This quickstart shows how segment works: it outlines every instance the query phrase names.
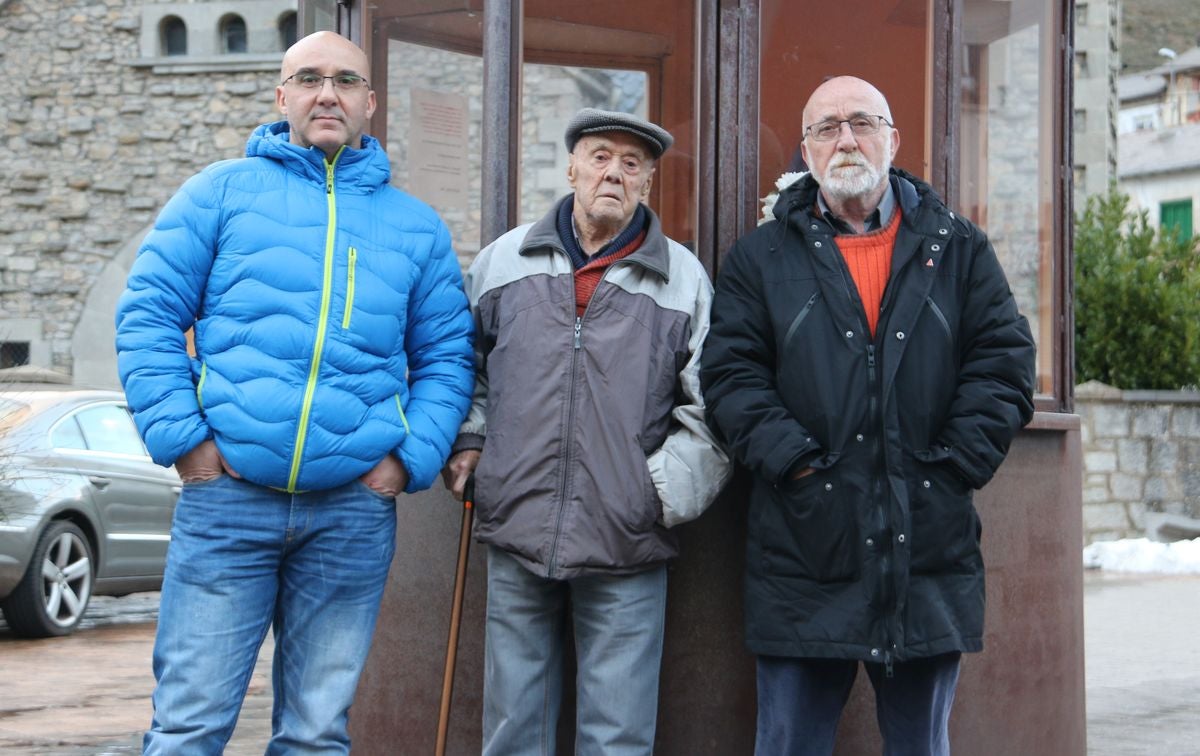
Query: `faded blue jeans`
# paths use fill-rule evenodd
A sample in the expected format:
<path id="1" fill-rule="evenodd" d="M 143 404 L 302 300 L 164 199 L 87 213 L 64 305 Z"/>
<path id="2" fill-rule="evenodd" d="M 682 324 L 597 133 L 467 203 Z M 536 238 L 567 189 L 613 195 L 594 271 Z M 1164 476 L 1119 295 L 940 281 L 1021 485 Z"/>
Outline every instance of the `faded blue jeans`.
<path id="1" fill-rule="evenodd" d="M 656 723 L 666 597 L 666 565 L 633 574 L 588 576 L 563 581 L 537 577 L 504 551 L 489 546 L 484 688 L 483 756 L 547 756 L 555 753 L 556 724 L 560 709 L 566 622 L 573 621 L 577 659 L 576 754 L 583 756 L 648 756 L 652 753 Z"/>
<path id="2" fill-rule="evenodd" d="M 272 737 L 266 753 L 344 754 L 349 751 L 348 712 L 368 652 L 395 543 L 395 502 L 356 481 L 335 489 L 293 495 L 223 476 L 214 480 L 185 486 L 176 508 L 162 592 L 153 662 L 156 681 L 152 729 L 145 734 L 143 748 L 147 754 L 220 754 L 233 731 L 261 644 L 270 626 L 274 632 Z"/>

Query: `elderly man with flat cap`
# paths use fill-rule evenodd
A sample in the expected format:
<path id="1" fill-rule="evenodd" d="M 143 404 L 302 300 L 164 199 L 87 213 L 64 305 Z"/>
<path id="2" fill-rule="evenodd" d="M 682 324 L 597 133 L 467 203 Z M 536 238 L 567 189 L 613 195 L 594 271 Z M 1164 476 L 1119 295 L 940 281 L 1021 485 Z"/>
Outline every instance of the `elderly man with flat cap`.
<path id="1" fill-rule="evenodd" d="M 444 474 L 447 486 L 460 496 L 469 473 L 476 473 L 476 538 L 489 546 L 484 698 L 483 753 L 507 756 L 553 753 L 561 693 L 566 623 L 573 622 L 577 670 L 577 754 L 649 754 L 653 751 L 666 593 L 666 562 L 677 554 L 675 525 L 697 516 L 713 500 L 730 473 L 730 463 L 706 426 L 698 376 L 701 346 L 707 332 L 712 288 L 703 267 L 689 251 L 664 235 L 658 217 L 646 205 L 657 161 L 673 142 L 670 133 L 633 115 L 589 109 L 578 112 L 567 127 L 569 193 L 540 221 L 511 230 L 482 251 L 467 274 L 466 285 L 477 328 L 476 353 L 477 379 L 473 403 Z"/>

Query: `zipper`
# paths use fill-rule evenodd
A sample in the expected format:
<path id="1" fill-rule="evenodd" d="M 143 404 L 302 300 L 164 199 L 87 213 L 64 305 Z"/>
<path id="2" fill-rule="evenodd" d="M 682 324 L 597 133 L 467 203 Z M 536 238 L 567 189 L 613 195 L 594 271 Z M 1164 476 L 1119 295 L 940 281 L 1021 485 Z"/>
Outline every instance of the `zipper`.
<path id="1" fill-rule="evenodd" d="M 341 326 L 343 330 L 348 329 L 350 324 L 355 290 L 355 277 L 356 269 L 357 251 L 355 247 L 351 246 L 348 250 L 348 263 L 346 300 L 343 318 Z"/>
<path id="2" fill-rule="evenodd" d="M 786 333 L 783 343 L 784 347 L 789 343 L 802 322 L 813 308 L 819 296 L 819 289 L 810 298 L 791 323 Z"/>
<path id="3" fill-rule="evenodd" d="M 577 314 L 574 325 L 574 335 L 568 391 L 568 412 L 566 425 L 563 434 L 562 452 L 560 456 L 564 460 L 559 493 L 559 503 L 555 523 L 554 537 L 547 567 L 548 577 L 553 578 L 555 574 L 557 551 L 561 535 L 562 522 L 565 514 L 568 480 L 571 473 L 571 430 L 574 424 L 575 392 L 581 345 L 582 317 Z M 572 295 L 569 299 L 569 306 L 574 307 L 574 278 L 572 274 Z"/>
<path id="4" fill-rule="evenodd" d="M 202 414 L 204 412 L 203 391 L 207 375 L 207 367 L 206 362 L 201 362 L 200 376 L 196 387 L 197 403 Z"/>
<path id="5" fill-rule="evenodd" d="M 312 401 L 318 379 L 325 339 L 325 331 L 328 326 L 334 262 L 334 243 L 336 239 L 336 196 L 334 191 L 335 164 L 346 147 L 342 146 L 331 161 L 326 160 L 327 229 L 324 256 L 324 270 L 320 310 L 311 360 L 297 429 L 291 466 L 286 489 L 287 493 L 295 493 L 307 434 L 307 427 L 310 418 Z"/>
<path id="6" fill-rule="evenodd" d="M 399 412 L 400 418 L 405 429 L 406 436 L 411 433 L 408 421 L 401 402 L 399 394 L 395 394 L 395 401 Z"/>
<path id="7" fill-rule="evenodd" d="M 927 297 L 926 302 L 938 321 L 941 325 L 947 337 L 953 346 L 953 336 L 947 319 L 931 297 Z"/>
<path id="8" fill-rule="evenodd" d="M 890 500 L 881 485 L 879 470 L 887 471 L 886 456 L 886 445 L 883 441 L 883 419 L 880 414 L 879 386 L 875 344 L 867 344 L 868 387 L 868 417 L 873 429 L 878 428 L 872 435 L 873 455 L 877 464 L 873 464 L 870 483 L 871 499 L 875 502 L 886 502 Z M 882 516 L 877 524 L 879 532 L 888 534 L 886 548 L 880 543 L 881 551 L 878 564 L 882 603 L 890 624 L 896 602 L 896 593 L 892 580 L 894 558 L 891 528 L 885 527 L 888 520 L 887 505 L 883 503 L 883 512 L 877 511 Z M 886 632 L 884 645 L 889 648 L 884 653 L 885 677 L 893 677 L 891 632 Z"/>
<path id="9" fill-rule="evenodd" d="M 551 578 L 555 577 L 557 552 L 561 536 L 562 523 L 565 513 L 568 484 L 572 462 L 570 436 L 574 425 L 575 395 L 578 368 L 582 343 L 582 330 L 584 322 L 596 297 L 595 292 L 582 315 L 576 315 L 573 328 L 573 343 L 568 396 L 568 409 L 567 422 L 563 432 L 563 442 L 560 457 L 563 461 L 563 470 L 559 492 L 559 503 L 550 555 L 547 564 L 547 576 Z M 604 281 L 613 268 L 626 263 L 626 260 L 616 260 L 606 268 L 597 286 Z M 571 279 L 571 296 L 567 299 L 569 307 L 575 308 L 575 282 L 572 274 Z"/>

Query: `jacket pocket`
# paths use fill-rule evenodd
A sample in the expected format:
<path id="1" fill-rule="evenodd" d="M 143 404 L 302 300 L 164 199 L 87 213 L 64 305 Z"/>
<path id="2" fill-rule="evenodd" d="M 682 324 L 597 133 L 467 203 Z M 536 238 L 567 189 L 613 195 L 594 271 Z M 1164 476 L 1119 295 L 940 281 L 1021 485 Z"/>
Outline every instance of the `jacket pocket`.
<path id="1" fill-rule="evenodd" d="M 844 490 L 835 466 L 836 455 L 828 455 L 813 463 L 813 473 L 797 480 L 791 480 L 773 489 L 760 522 L 760 533 L 765 571 L 776 575 L 805 578 L 821 582 L 838 582 L 856 579 L 861 569 L 855 498 Z"/>
<path id="2" fill-rule="evenodd" d="M 343 317 L 341 326 L 343 330 L 348 329 L 350 326 L 355 294 L 355 280 L 356 274 L 357 252 L 356 248 L 352 246 L 348 248 L 347 259 L 347 273 L 345 303 Z"/>
<path id="3" fill-rule="evenodd" d="M 631 524 L 635 532 L 645 532 L 650 530 L 661 517 L 662 507 L 660 498 L 649 469 L 648 458 L 641 464 L 642 486 L 642 505 L 634 514 L 634 520 Z"/>
<path id="4" fill-rule="evenodd" d="M 938 445 L 930 449 L 914 452 L 915 463 L 909 476 L 909 501 L 912 525 L 911 570 L 917 573 L 931 573 L 953 571 L 957 569 L 971 569 L 980 552 L 981 524 L 973 506 L 971 488 L 955 469 L 947 451 Z"/>

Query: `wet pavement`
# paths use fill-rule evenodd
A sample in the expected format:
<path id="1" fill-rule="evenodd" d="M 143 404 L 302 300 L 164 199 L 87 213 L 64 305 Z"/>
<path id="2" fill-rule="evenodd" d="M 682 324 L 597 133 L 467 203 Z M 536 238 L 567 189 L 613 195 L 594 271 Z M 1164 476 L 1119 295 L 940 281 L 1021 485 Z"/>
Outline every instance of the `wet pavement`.
<path id="1" fill-rule="evenodd" d="M 1200 645 L 1196 644 L 1200 621 L 1200 576 L 1153 576 L 1087 572 L 1085 576 L 1085 629 L 1088 748 L 1089 756 L 1194 756 L 1200 753 Z"/>
<path id="2" fill-rule="evenodd" d="M 1200 754 L 1200 646 L 1194 641 L 1200 624 L 1200 577 L 1136 576 L 1088 571 L 1084 591 L 1089 756 L 1186 756 Z M 151 660 L 158 594 L 140 594 L 119 599 L 95 597 L 80 630 L 68 638 L 29 641 L 15 638 L 0 621 L 0 753 L 69 756 L 139 753 L 142 730 L 150 720 Z M 269 637 L 261 652 L 237 729 L 225 753 L 234 756 L 261 754 L 269 737 L 271 698 L 269 678 L 271 645 Z"/>
<path id="3" fill-rule="evenodd" d="M 157 615 L 158 593 L 143 593 L 120 598 L 94 597 L 78 631 L 65 638 L 26 640 L 14 637 L 0 620 L 0 754 L 82 756 L 141 753 L 141 734 L 151 719 L 150 693 L 154 685 L 151 658 Z M 272 642 L 268 636 L 251 681 L 239 723 L 225 753 L 231 756 L 263 754 L 270 731 L 271 699 L 269 676 Z"/>

